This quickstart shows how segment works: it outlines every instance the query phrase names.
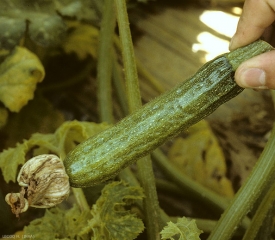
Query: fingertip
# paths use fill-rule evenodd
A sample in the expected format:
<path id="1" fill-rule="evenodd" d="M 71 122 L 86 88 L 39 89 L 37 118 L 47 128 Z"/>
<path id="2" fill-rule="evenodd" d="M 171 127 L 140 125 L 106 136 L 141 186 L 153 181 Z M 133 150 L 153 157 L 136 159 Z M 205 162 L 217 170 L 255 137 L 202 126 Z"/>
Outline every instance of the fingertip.
<path id="1" fill-rule="evenodd" d="M 257 68 L 244 68 L 236 72 L 235 76 L 237 84 L 244 88 L 264 89 L 266 89 L 267 88 L 266 83 L 266 74 L 264 70 Z"/>
<path id="2" fill-rule="evenodd" d="M 264 32 L 267 27 L 275 20 L 275 6 L 274 1 L 266 1 L 250 0 L 246 0 L 244 4 L 243 11 L 241 16 L 239 20 L 235 35 L 233 36 L 229 45 L 230 52 L 235 49 L 246 45 L 260 38 Z M 273 3 L 273 5 L 270 4 Z"/>
<path id="3" fill-rule="evenodd" d="M 235 46 L 235 42 L 234 44 L 235 40 L 235 34 L 231 39 L 230 43 L 229 44 L 229 50 L 231 51 L 235 49 L 236 47 Z"/>
<path id="4" fill-rule="evenodd" d="M 252 58 L 242 63 L 236 71 L 235 74 L 235 80 L 238 85 L 244 88 L 263 89 L 275 89 L 275 74 L 274 70 L 275 62 L 275 52 L 274 50 L 262 54 Z"/>

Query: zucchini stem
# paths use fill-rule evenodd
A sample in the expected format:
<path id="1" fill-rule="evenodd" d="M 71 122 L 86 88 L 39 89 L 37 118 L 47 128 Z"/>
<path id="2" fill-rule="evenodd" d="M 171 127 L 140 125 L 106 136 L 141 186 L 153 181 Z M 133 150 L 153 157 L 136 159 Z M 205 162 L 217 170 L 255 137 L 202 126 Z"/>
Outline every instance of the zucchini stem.
<path id="1" fill-rule="evenodd" d="M 82 189 L 83 188 L 72 188 L 73 193 L 77 204 L 82 212 L 86 211 L 90 211 L 90 208 L 87 201 L 84 193 Z"/>
<path id="2" fill-rule="evenodd" d="M 274 179 L 275 167 L 275 128 L 274 125 L 270 137 L 265 147 L 263 152 L 251 173 L 241 188 L 236 195 L 234 199 L 224 213 L 213 231 L 207 240 L 214 240 L 218 239 L 229 240 L 232 236 L 237 227 L 240 222 L 244 217 L 251 209 L 263 190 L 270 184 L 270 179 Z"/>
<path id="3" fill-rule="evenodd" d="M 100 118 L 101 121 L 104 121 L 109 123 L 113 123 L 112 104 L 111 84 L 113 61 L 114 56 L 113 53 L 113 42 L 114 30 L 116 21 L 116 17 L 114 9 L 114 4 L 113 0 L 105 0 L 104 3 L 102 19 L 99 36 L 99 43 L 98 60 L 97 69 L 98 101 L 98 106 Z"/>
<path id="4" fill-rule="evenodd" d="M 230 200 L 225 198 L 214 192 L 206 188 L 200 184 L 194 181 L 190 178 L 181 173 L 177 168 L 170 164 L 166 156 L 158 149 L 153 151 L 152 155 L 154 160 L 157 165 L 165 175 L 177 185 L 183 192 L 182 194 L 188 195 L 190 197 L 197 200 L 202 201 L 208 205 L 212 207 L 218 212 L 223 212 L 227 207 L 230 201 Z"/>
<path id="5" fill-rule="evenodd" d="M 273 183 L 271 188 L 268 192 L 264 197 L 263 201 L 262 201 L 252 219 L 251 224 L 247 230 L 242 240 L 244 240 L 255 239 L 260 228 L 265 219 L 268 214 L 269 210 L 271 210 L 273 206 L 275 198 L 275 184 Z"/>
<path id="6" fill-rule="evenodd" d="M 125 116 L 128 114 L 128 106 L 126 98 L 126 93 L 124 81 L 120 68 L 120 66 L 118 62 L 114 60 L 113 63 L 113 78 L 114 86 L 122 111 Z"/>
<path id="7" fill-rule="evenodd" d="M 122 46 L 122 54 L 124 67 L 125 71 L 126 85 L 126 93 L 128 98 L 129 108 L 130 114 L 140 108 L 142 104 L 140 95 L 136 65 L 131 35 L 129 24 L 127 11 L 126 4 L 125 0 L 115 0 L 116 5 L 117 9 L 117 15 L 120 38 Z M 140 182 L 145 192 L 146 197 L 144 201 L 145 218 L 147 230 L 148 239 L 153 240 L 160 239 L 160 234 L 159 217 L 160 219 L 159 207 L 156 189 L 155 184 L 155 180 L 151 160 L 149 156 L 146 156 L 138 161 L 137 164 L 140 178 Z"/>
<path id="8" fill-rule="evenodd" d="M 233 200 L 220 219 L 218 223 L 208 239 L 209 240 L 223 239 L 224 240 L 231 239 L 234 232 L 241 221 L 252 208 L 254 204 L 259 197 L 263 190 L 267 188 L 270 184 L 270 180 L 274 179 L 275 167 L 275 127 L 274 125 L 271 134 L 271 135 L 261 155 L 249 176 L 234 198 Z M 236 70 L 240 63 L 254 56 L 261 54 L 261 53 L 273 50 L 273 47 L 263 41 L 259 40 L 249 45 L 231 52 L 227 54 L 227 58 L 232 66 L 233 70 Z"/>

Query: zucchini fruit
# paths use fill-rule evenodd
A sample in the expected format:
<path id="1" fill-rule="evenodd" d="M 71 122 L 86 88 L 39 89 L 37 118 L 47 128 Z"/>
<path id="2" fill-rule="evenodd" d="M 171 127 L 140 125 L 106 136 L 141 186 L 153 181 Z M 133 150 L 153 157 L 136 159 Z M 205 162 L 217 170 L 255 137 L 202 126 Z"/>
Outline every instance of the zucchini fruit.
<path id="1" fill-rule="evenodd" d="M 183 130 L 196 123 L 211 113 L 219 106 L 240 93 L 243 89 L 236 84 L 234 78 L 234 72 L 241 63 L 252 57 L 273 49 L 270 45 L 263 41 L 259 40 L 247 46 L 237 49 L 232 52 L 224 54 L 207 63 L 200 68 L 196 74 L 176 87 L 172 90 L 156 98 L 134 113 L 128 116 L 112 127 L 92 137 L 81 143 L 67 155 L 64 161 L 65 168 L 69 178 L 71 186 L 76 187 L 86 187 L 98 184 L 107 180 L 118 174 L 118 172 L 140 158 L 149 153 L 169 139 L 179 133 Z"/>

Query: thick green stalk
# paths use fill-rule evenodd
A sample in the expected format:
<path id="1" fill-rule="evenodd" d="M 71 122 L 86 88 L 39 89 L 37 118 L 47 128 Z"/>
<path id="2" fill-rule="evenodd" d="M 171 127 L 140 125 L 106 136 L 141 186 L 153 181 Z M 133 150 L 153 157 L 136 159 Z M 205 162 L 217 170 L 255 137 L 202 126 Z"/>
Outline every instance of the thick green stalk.
<path id="1" fill-rule="evenodd" d="M 136 59 L 136 65 L 138 73 L 158 92 L 161 93 L 165 92 L 165 89 L 157 79 L 148 71 L 138 59 Z M 115 37 L 114 40 L 114 42 L 117 47 L 117 48 L 121 50 L 121 44 L 118 37 Z"/>
<path id="2" fill-rule="evenodd" d="M 112 76 L 113 78 L 115 87 L 125 115 L 127 111 L 127 105 L 126 101 L 123 102 L 125 94 L 125 90 L 122 82 L 121 75 L 118 68 L 118 64 L 115 58 L 115 55 L 113 47 L 114 29 L 116 17 L 115 18 L 114 0 L 105 0 L 104 6 L 103 17 L 100 33 L 99 44 L 99 49 L 98 72 L 97 78 L 98 82 L 98 90 L 99 116 L 102 121 L 114 124 L 114 119 L 112 111 L 112 104 L 111 81 Z M 119 174 L 120 179 L 134 186 L 138 186 L 139 183 L 129 168 L 124 168 Z"/>
<path id="3" fill-rule="evenodd" d="M 173 182 L 168 180 L 165 180 L 161 178 L 157 178 L 155 179 L 156 183 L 156 186 L 158 191 L 164 192 L 169 195 L 177 195 L 182 197 L 186 197 L 188 196 L 188 192 L 187 194 L 177 185 Z M 154 155 L 153 158 L 154 160 Z"/>
<path id="4" fill-rule="evenodd" d="M 177 185 L 185 195 L 187 195 L 191 198 L 201 201 L 210 206 L 218 212 L 222 212 L 226 209 L 228 205 L 230 200 L 225 198 L 210 190 L 206 188 L 200 184 L 194 181 L 190 178 L 181 173 L 177 168 L 170 164 L 165 155 L 158 149 L 152 153 L 155 162 L 165 175 Z"/>
<path id="5" fill-rule="evenodd" d="M 194 218 L 190 218 L 190 220 L 195 220 L 196 224 L 198 228 L 199 229 L 203 231 L 203 233 L 209 233 L 213 230 L 217 223 L 217 221 L 215 220 L 206 219 Z M 243 236 L 244 232 L 244 230 L 242 229 L 238 229 L 234 235 L 235 236 Z M 178 219 L 178 217 L 171 217 L 170 220 L 171 221 L 176 223 Z"/>
<path id="6" fill-rule="evenodd" d="M 140 96 L 140 93 L 138 81 L 138 76 L 137 72 L 136 63 L 132 41 L 131 33 L 130 31 L 126 4 L 125 0 L 115 0 L 117 11 L 117 17 L 121 46 L 122 54 L 124 67 L 124 71 L 126 80 L 126 86 L 127 90 L 130 89 L 127 93 L 129 109 L 130 113 L 135 111 L 140 108 L 142 104 Z"/>
<path id="7" fill-rule="evenodd" d="M 119 68 L 121 68 L 120 67 L 117 61 L 114 61 L 113 66 L 113 76 L 114 88 L 115 88 L 118 99 L 119 102 L 124 115 L 127 115 L 129 111 L 128 110 L 128 106 L 126 98 L 126 93 L 125 86 L 122 75 Z"/>
<path id="8" fill-rule="evenodd" d="M 205 233 L 210 233 L 213 229 L 217 223 L 218 222 L 214 220 L 204 219 L 194 219 L 196 222 L 197 227 Z"/>
<path id="9" fill-rule="evenodd" d="M 114 28 L 116 20 L 114 4 L 114 0 L 105 0 L 104 5 L 99 41 L 98 71 L 97 75 L 98 85 L 98 92 L 99 114 L 101 121 L 107 122 L 113 124 L 114 120 L 112 109 L 111 79 L 113 75 L 115 82 L 115 86 L 119 95 L 120 101 L 124 93 L 125 95 L 125 91 L 123 91 L 123 85 L 120 76 L 117 64 L 114 57 L 113 41 L 114 35 Z M 132 185 L 140 185 L 128 167 L 120 172 L 120 175 L 124 181 L 129 183 Z"/>
<path id="10" fill-rule="evenodd" d="M 104 4 L 103 15 L 100 32 L 99 39 L 99 47 L 98 58 L 97 75 L 98 87 L 99 109 L 101 120 L 107 122 L 112 123 L 113 119 L 112 112 L 111 89 L 112 63 L 113 55 L 112 57 L 113 41 L 114 30 L 115 24 L 115 20 L 114 5 L 113 0 L 105 0 Z M 89 211 L 89 206 L 86 199 L 82 189 L 80 188 L 72 188 L 76 201 L 78 205 L 82 211 Z"/>
<path id="11" fill-rule="evenodd" d="M 111 83 L 113 60 L 113 44 L 114 30 L 116 19 L 114 8 L 114 0 L 104 0 L 104 5 L 101 26 L 99 36 L 99 43 L 98 60 L 97 71 L 98 99 L 99 99 L 98 103 L 98 107 L 100 115 L 101 121 L 105 121 L 110 123 L 113 122 L 112 108 L 112 104 L 111 97 L 112 99 L 111 88 Z"/>
<path id="12" fill-rule="evenodd" d="M 272 207 L 268 210 L 267 214 L 264 219 L 264 221 L 260 223 L 261 227 L 260 226 L 259 232 L 258 232 L 256 237 L 255 240 L 274 240 L 274 238 L 270 237 L 275 234 L 273 234 L 274 228 L 274 222 L 275 206 L 275 202 L 273 198 L 273 200 Z"/>
<path id="13" fill-rule="evenodd" d="M 118 63 L 114 60 L 113 73 L 113 79 L 116 90 L 120 103 L 122 109 L 125 115 L 129 113 L 127 104 L 125 87 L 122 76 L 121 72 L 120 72 Z M 140 184 L 133 173 L 132 172 L 128 166 L 127 168 L 123 169 L 119 174 L 119 178 L 124 181 L 134 186 L 140 186 Z M 160 229 L 162 229 L 167 223 L 170 220 L 168 215 L 161 209 L 160 210 Z M 143 206 L 138 200 L 137 205 L 141 208 L 142 210 Z"/>
<path id="14" fill-rule="evenodd" d="M 253 205 L 261 193 L 262 189 L 265 189 L 274 175 L 275 171 L 275 128 L 274 126 L 270 137 L 265 147 L 263 152 L 260 157 L 257 163 L 253 169 L 250 175 L 236 195 L 234 199 L 230 205 L 222 216 L 217 225 L 207 240 L 215 240 L 222 239 L 224 240 L 231 239 L 232 236 L 237 227 L 246 214 L 252 209 Z"/>
<path id="15" fill-rule="evenodd" d="M 228 207 L 230 200 L 225 198 L 214 192 L 210 190 L 188 177 L 181 173 L 177 168 L 170 164 L 165 155 L 158 149 L 152 153 L 153 159 L 154 157 L 155 162 L 165 175 L 179 187 L 184 195 L 188 195 L 190 199 L 191 198 L 195 199 L 204 203 L 211 207 L 215 211 L 221 213 Z M 246 216 L 241 223 L 243 228 L 246 229 L 250 225 L 250 221 Z M 171 187 L 171 190 L 177 190 Z"/>
<path id="16" fill-rule="evenodd" d="M 138 77 L 136 67 L 134 52 L 129 24 L 127 11 L 126 4 L 126 0 L 115 0 L 117 9 L 117 15 L 120 37 L 121 42 L 122 46 L 122 53 L 125 72 L 126 84 L 126 93 L 128 98 L 129 108 L 129 112 L 132 113 L 142 106 L 141 100 L 138 81 Z M 146 223 L 148 239 L 155 240 L 160 239 L 159 218 L 159 207 L 156 189 L 155 186 L 155 180 L 151 161 L 150 157 L 144 157 L 137 162 L 139 173 L 141 186 L 142 186 L 145 192 L 146 197 L 144 201 L 144 206 Z"/>
<path id="17" fill-rule="evenodd" d="M 73 193 L 77 204 L 81 210 L 82 211 L 89 211 L 90 209 L 90 208 L 87 201 L 84 193 L 82 189 L 80 188 L 72 188 L 72 191 Z"/>
<path id="18" fill-rule="evenodd" d="M 146 198 L 145 196 L 143 207 L 144 205 L 146 223 L 148 239 L 152 240 L 156 240 L 160 239 L 160 237 L 159 233 L 161 229 L 160 228 L 160 212 L 158 198 L 155 184 L 155 180 L 153 171 L 152 162 L 150 156 L 148 156 L 141 159 L 137 162 L 139 178 L 140 183 L 143 188 L 145 193 Z"/>
<path id="19" fill-rule="evenodd" d="M 264 196 L 254 215 L 250 226 L 247 230 L 243 239 L 244 240 L 253 238 L 261 240 L 270 239 L 271 234 L 273 230 L 274 215 L 275 207 L 275 185 L 273 180 L 271 178 L 271 186 L 267 186 L 268 191 L 265 193 L 260 194 Z M 270 91 L 273 101 L 273 105 L 275 105 L 275 94 L 273 90 Z"/>
<path id="20" fill-rule="evenodd" d="M 274 203 L 275 197 L 275 184 L 273 184 L 271 188 L 265 196 L 263 200 L 259 206 L 257 210 L 252 219 L 251 224 L 247 230 L 242 240 L 246 240 L 255 239 L 259 230 L 267 215 L 269 210 L 272 209 Z"/>

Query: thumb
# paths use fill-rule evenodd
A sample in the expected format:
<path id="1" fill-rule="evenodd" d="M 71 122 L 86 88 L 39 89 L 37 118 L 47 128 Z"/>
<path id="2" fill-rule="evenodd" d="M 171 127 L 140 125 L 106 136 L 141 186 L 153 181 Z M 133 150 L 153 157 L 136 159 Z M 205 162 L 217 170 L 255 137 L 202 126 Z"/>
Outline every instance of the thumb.
<path id="1" fill-rule="evenodd" d="M 275 89 L 275 50 L 267 52 L 252 58 L 241 64 L 238 68 L 235 73 L 235 77 L 236 83 L 240 86 L 245 88 L 268 89 Z"/>

